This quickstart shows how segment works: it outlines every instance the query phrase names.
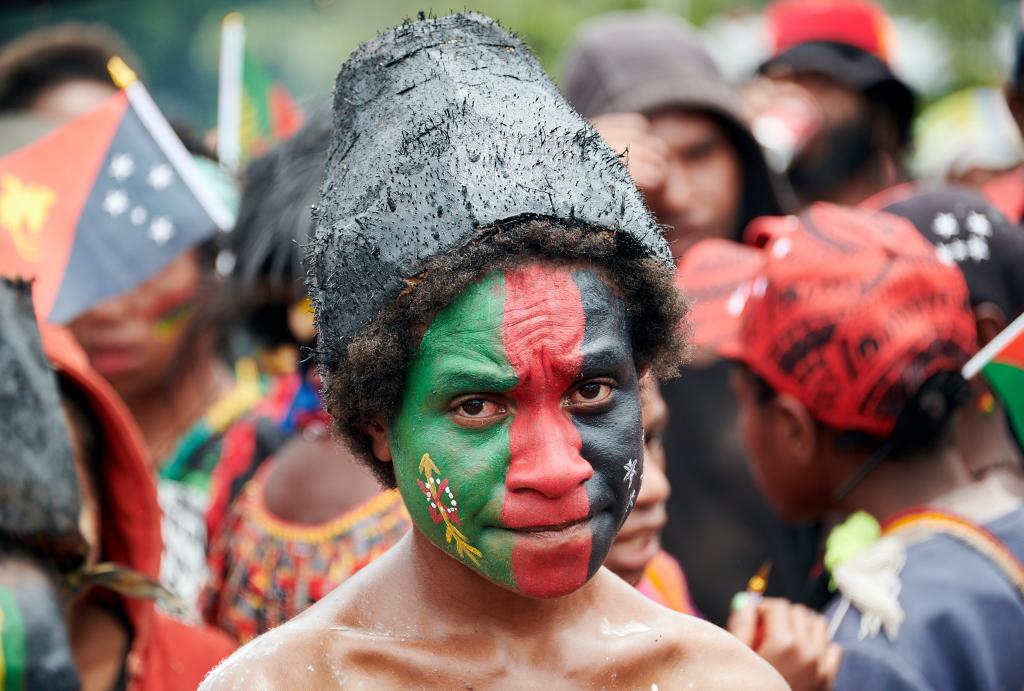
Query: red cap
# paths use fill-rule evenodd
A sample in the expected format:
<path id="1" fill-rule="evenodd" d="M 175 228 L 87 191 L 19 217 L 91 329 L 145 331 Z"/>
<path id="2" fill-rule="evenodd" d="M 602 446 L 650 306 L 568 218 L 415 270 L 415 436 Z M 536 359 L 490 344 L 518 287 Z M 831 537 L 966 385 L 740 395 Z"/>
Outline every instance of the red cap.
<path id="1" fill-rule="evenodd" d="M 777 55 L 799 44 L 823 41 L 842 43 L 851 45 L 875 56 L 884 62 L 888 62 L 888 18 L 882 9 L 873 3 L 860 0 L 781 0 L 767 7 L 765 14 L 773 44 L 773 55 Z"/>
<path id="2" fill-rule="evenodd" d="M 976 348 L 975 325 L 962 272 L 938 259 L 935 249 L 906 219 L 819 202 L 798 217 L 761 217 L 746 230 L 750 247 L 715 239 L 698 242 L 683 256 L 677 276 L 681 287 L 694 301 L 690 317 L 696 344 L 743 363 L 775 389 L 799 399 L 817 420 L 839 430 L 857 430 L 888 437 L 907 402 L 927 379 L 940 371 L 958 372 Z"/>

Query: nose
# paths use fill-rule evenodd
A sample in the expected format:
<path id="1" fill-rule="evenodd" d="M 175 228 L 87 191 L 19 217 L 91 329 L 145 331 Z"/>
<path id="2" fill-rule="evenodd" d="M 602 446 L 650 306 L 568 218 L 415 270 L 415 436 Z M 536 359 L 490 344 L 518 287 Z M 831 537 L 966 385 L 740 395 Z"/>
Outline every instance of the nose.
<path id="1" fill-rule="evenodd" d="M 672 160 L 668 166 L 665 183 L 661 197 L 661 201 L 666 210 L 676 214 L 684 213 L 690 210 L 695 200 L 695 188 L 691 181 L 688 167 L 683 163 L 677 160 Z"/>
<path id="2" fill-rule="evenodd" d="M 510 462 L 505 483 L 509 490 L 515 492 L 536 492 L 550 499 L 565 497 L 593 477 L 593 468 L 581 455 L 582 444 L 576 428 L 559 407 L 534 414 L 524 411 L 519 412 L 510 431 Z"/>
<path id="3" fill-rule="evenodd" d="M 647 508 L 665 504 L 671 493 L 671 488 L 664 469 L 650 458 L 650 454 L 645 454 L 645 460 L 644 473 L 639 493 L 636 500 L 635 508 Z"/>

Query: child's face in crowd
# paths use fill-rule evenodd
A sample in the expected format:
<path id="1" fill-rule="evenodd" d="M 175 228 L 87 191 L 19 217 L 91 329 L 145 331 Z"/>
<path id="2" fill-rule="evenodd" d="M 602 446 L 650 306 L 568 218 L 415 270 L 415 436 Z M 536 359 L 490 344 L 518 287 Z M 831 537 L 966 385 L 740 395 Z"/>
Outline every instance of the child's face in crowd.
<path id="1" fill-rule="evenodd" d="M 648 201 L 659 222 L 671 226 L 668 237 L 674 256 L 681 256 L 694 242 L 711 237 L 728 237 L 732 235 L 739 211 L 742 189 L 742 175 L 739 157 L 727 134 L 712 116 L 692 112 L 669 111 L 651 116 L 652 133 L 664 142 L 667 148 L 666 161 L 667 167 L 664 185 L 656 190 L 645 190 Z"/>
<path id="2" fill-rule="evenodd" d="M 91 365 L 111 383 L 121 396 L 129 400 L 136 396 L 150 392 L 166 383 L 185 345 L 187 327 L 191 320 L 200 283 L 200 271 L 195 252 L 189 251 L 182 254 L 157 275 L 130 292 L 107 300 L 74 320 L 70 325 L 73 334 L 88 355 Z"/>
<path id="3" fill-rule="evenodd" d="M 661 395 L 657 380 L 647 375 L 641 382 L 642 417 L 645 441 L 642 485 L 633 509 L 616 538 L 605 564 L 610 569 L 632 585 L 636 585 L 641 579 L 647 565 L 660 548 L 660 535 L 667 522 L 666 503 L 672 491 L 666 473 L 666 459 L 662 438 L 668 423 L 668 407 Z"/>
<path id="4" fill-rule="evenodd" d="M 394 462 L 399 489 L 417 528 L 437 546 L 493 582 L 531 597 L 559 597 L 577 589 L 601 567 L 619 528 L 637 498 L 643 460 L 640 396 L 624 303 L 594 270 L 532 264 L 488 276 L 468 288 L 433 319 L 410 363 L 404 398 L 386 433 L 372 431 L 377 457 Z"/>

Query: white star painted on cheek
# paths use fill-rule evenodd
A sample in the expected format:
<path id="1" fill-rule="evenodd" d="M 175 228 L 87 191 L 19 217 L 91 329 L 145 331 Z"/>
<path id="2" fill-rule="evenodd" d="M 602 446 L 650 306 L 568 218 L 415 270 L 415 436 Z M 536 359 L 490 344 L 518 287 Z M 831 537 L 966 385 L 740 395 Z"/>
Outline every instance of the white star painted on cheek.
<path id="1" fill-rule="evenodd" d="M 637 473 L 637 469 L 638 459 L 630 459 L 624 466 L 624 476 L 623 480 L 627 483 L 627 487 L 631 488 Z"/>
<path id="2" fill-rule="evenodd" d="M 129 154 L 120 154 L 113 157 L 109 166 L 109 174 L 116 180 L 120 181 L 130 176 L 134 170 L 134 162 L 132 158 Z"/>
<path id="3" fill-rule="evenodd" d="M 129 205 L 129 200 L 125 191 L 120 189 L 114 189 L 107 192 L 103 201 L 103 208 L 111 217 L 117 217 L 126 211 Z"/>
<path id="4" fill-rule="evenodd" d="M 169 186 L 173 179 L 173 174 L 169 166 L 165 164 L 160 164 L 151 168 L 147 177 L 147 183 L 155 189 L 160 190 Z"/>
<path id="5" fill-rule="evenodd" d="M 626 509 L 627 514 L 632 509 L 635 503 L 637 493 L 636 490 L 633 490 L 629 498 Z"/>

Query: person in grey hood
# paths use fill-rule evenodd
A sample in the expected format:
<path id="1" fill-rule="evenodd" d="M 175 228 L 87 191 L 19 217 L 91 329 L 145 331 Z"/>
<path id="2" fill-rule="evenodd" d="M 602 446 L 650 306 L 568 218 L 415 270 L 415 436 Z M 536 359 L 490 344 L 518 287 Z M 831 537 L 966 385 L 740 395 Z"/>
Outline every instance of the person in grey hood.
<path id="1" fill-rule="evenodd" d="M 711 236 L 739 241 L 748 222 L 761 215 L 778 215 L 791 210 L 791 196 L 784 183 L 770 172 L 763 153 L 743 121 L 739 99 L 689 26 L 676 18 L 652 10 L 606 14 L 582 26 L 569 51 L 562 85 L 568 101 L 600 132 L 618 154 L 626 151 L 627 167 L 664 229 L 677 261 L 694 242 Z M 784 526 L 760 497 L 751 478 L 743 450 L 735 432 L 737 403 L 729 387 L 730 364 L 700 351 L 681 378 L 663 383 L 662 393 L 668 405 L 671 421 L 663 436 L 671 492 L 667 506 L 669 520 L 662 535 L 663 548 L 682 562 L 696 608 L 711 620 L 722 623 L 727 619 L 729 602 L 766 559 L 774 562 L 769 593 L 802 601 L 813 559 L 814 535 Z"/>
<path id="2" fill-rule="evenodd" d="M 763 153 L 744 121 L 738 95 L 726 81 L 692 29 L 676 18 L 652 10 L 606 14 L 583 25 L 569 50 L 564 72 L 563 91 L 570 104 L 594 125 L 617 153 L 626 152 L 627 167 L 660 222 L 668 227 L 667 238 L 676 258 L 695 242 L 708 236 L 739 240 L 746 225 L 756 216 L 780 214 L 790 210 L 791 198 L 782 181 L 771 175 Z"/>

